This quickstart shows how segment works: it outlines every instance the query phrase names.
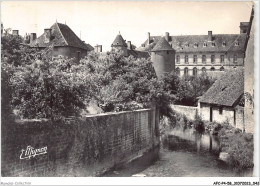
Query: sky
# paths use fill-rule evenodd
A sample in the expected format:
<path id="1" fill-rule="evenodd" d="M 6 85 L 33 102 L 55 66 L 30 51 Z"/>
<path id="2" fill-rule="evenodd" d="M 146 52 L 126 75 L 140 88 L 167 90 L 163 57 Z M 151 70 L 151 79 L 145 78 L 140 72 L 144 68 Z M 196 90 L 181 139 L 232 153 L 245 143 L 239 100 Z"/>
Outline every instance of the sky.
<path id="1" fill-rule="evenodd" d="M 237 34 L 240 32 L 239 27 L 240 22 L 249 22 L 252 5 L 252 2 L 196 2 L 152 1 L 58 1 L 1 1 L 1 20 L 4 28 L 11 28 L 15 30 L 19 30 L 20 35 L 25 35 L 25 33 L 37 33 L 37 37 L 43 33 L 44 29 L 52 26 L 56 21 L 60 23 L 66 24 L 84 41 L 92 45 L 101 44 L 103 47 L 103 51 L 110 51 L 112 43 L 119 31 L 124 39 L 139 47 L 147 38 L 147 32 L 151 32 L 151 35 L 162 36 L 168 31 L 171 35 L 206 35 L 210 29 L 215 34 Z"/>

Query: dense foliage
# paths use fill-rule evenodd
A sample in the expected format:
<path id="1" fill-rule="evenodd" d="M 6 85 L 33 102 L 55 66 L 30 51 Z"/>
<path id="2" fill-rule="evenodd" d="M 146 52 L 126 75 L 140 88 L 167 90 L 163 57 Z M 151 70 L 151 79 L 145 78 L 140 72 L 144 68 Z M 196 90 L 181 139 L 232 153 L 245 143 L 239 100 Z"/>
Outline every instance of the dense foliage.
<path id="1" fill-rule="evenodd" d="M 242 170 L 246 168 L 252 168 L 254 165 L 253 161 L 254 151 L 254 139 L 252 134 L 244 133 L 240 132 L 242 131 L 238 129 L 236 129 L 227 123 L 224 123 L 218 133 L 218 134 L 220 141 L 221 150 L 228 153 L 229 157 L 228 164 L 232 167 L 239 170 Z"/>
<path id="2" fill-rule="evenodd" d="M 181 80 L 178 86 L 178 90 L 176 93 L 177 99 L 176 103 L 182 105 L 193 106 L 197 106 L 197 102 L 200 96 L 202 96 L 211 86 L 215 81 L 215 79 L 209 76 L 205 73 L 203 73 L 197 76 L 184 76 Z"/>
<path id="3" fill-rule="evenodd" d="M 174 114 L 168 104 L 173 103 L 191 105 L 196 105 L 197 97 L 202 95 L 209 87 L 212 84 L 213 80 L 204 75 L 196 77 L 190 77 L 180 78 L 174 72 L 167 74 L 161 79 L 157 80 L 151 61 L 144 59 L 137 59 L 132 56 L 124 57 L 119 51 L 102 54 L 91 52 L 86 58 L 81 60 L 79 64 L 75 63 L 73 59 L 69 59 L 65 57 L 59 57 L 53 58 L 50 54 L 53 48 L 50 47 L 40 51 L 31 48 L 24 43 L 22 37 L 8 34 L 2 36 L 2 67 L 3 77 L 8 90 L 3 93 L 11 93 L 11 106 L 21 118 L 47 118 L 58 119 L 71 116 L 77 116 L 85 112 L 86 113 L 90 103 L 94 104 L 104 112 L 126 110 L 130 110 L 155 106 L 160 110 L 161 115 L 171 116 Z"/>

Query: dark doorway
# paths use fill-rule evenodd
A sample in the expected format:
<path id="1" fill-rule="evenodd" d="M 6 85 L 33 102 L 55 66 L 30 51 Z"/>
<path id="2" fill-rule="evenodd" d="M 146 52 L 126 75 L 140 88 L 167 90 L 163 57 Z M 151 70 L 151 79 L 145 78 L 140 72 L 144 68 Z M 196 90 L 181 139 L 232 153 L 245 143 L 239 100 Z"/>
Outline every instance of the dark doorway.
<path id="1" fill-rule="evenodd" d="M 234 110 L 234 126 L 236 126 L 236 110 Z"/>
<path id="2" fill-rule="evenodd" d="M 212 122 L 213 114 L 212 107 L 210 107 L 210 122 Z"/>
<path id="3" fill-rule="evenodd" d="M 81 52 L 79 51 L 77 51 L 77 61 L 79 62 L 81 58 Z"/>

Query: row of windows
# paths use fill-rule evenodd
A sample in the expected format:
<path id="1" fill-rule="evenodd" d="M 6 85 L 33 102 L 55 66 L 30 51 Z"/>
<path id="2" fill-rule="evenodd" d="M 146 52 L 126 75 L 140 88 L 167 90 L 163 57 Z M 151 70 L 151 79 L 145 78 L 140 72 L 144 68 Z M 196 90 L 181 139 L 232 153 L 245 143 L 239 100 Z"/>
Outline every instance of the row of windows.
<path id="1" fill-rule="evenodd" d="M 187 65 L 189 62 L 189 57 L 190 56 L 186 55 L 184 57 L 184 61 Z M 193 55 L 193 63 L 195 63 L 196 64 L 198 60 L 198 59 L 197 55 Z M 225 57 L 224 55 L 220 55 L 220 63 L 224 63 Z M 213 63 L 214 65 L 215 61 L 215 55 L 211 55 L 211 63 Z M 202 55 L 202 63 L 206 63 L 206 55 Z M 237 61 L 237 56 L 235 53 L 233 57 L 233 62 L 236 63 Z M 176 63 L 180 63 L 180 55 L 177 55 L 176 58 Z"/>
<path id="2" fill-rule="evenodd" d="M 192 45 L 196 48 L 199 47 L 199 43 L 196 42 Z M 209 44 L 210 43 L 204 42 L 203 43 L 203 47 L 207 47 Z M 222 42 L 222 47 L 226 47 L 226 45 L 227 45 L 225 41 Z M 214 47 L 216 46 L 216 43 L 215 42 L 211 42 L 211 46 Z M 184 45 L 185 47 L 189 47 L 191 45 L 189 43 L 185 43 Z M 237 41 L 235 41 L 235 46 L 239 46 L 239 42 Z M 179 46 L 181 46 L 181 43 L 179 42 L 176 44 Z"/>
<path id="3" fill-rule="evenodd" d="M 195 67 L 191 70 L 193 71 L 193 75 L 196 76 L 198 71 L 199 70 Z M 184 75 L 188 75 L 189 71 L 189 70 L 186 66 L 184 69 Z M 178 66 L 175 70 L 178 76 L 179 74 L 180 76 L 180 69 Z M 200 70 L 204 73 L 207 71 L 205 67 L 204 67 Z M 211 67 L 210 71 L 214 71 L 217 70 L 213 67 Z M 222 68 L 221 66 L 220 71 L 224 71 L 225 70 L 223 66 Z"/>

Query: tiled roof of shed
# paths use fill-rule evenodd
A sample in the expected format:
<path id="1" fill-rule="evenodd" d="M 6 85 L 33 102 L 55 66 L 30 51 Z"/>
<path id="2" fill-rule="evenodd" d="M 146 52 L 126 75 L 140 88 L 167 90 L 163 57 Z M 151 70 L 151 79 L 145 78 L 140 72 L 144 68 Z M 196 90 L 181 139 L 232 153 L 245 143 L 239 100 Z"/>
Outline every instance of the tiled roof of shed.
<path id="1" fill-rule="evenodd" d="M 199 100 L 200 102 L 205 103 L 220 105 L 227 106 L 233 106 L 239 99 L 243 94 L 244 92 L 244 69 L 242 68 L 236 68 L 238 69 L 233 69 L 226 72 L 217 80 Z"/>
<path id="2" fill-rule="evenodd" d="M 94 49 L 91 45 L 84 43 L 67 25 L 59 23 L 55 23 L 50 27 L 51 31 L 51 38 L 50 42 L 46 42 L 46 34 L 44 33 L 29 45 L 32 47 L 47 47 L 51 45 L 56 46 L 71 46 L 84 49 L 89 51 Z"/>
<path id="3" fill-rule="evenodd" d="M 173 50 L 173 49 L 170 45 L 165 39 L 164 37 L 161 37 L 157 43 L 156 44 L 151 51 L 166 51 Z"/>
<path id="4" fill-rule="evenodd" d="M 246 40 L 246 34 L 217 34 L 212 36 L 213 40 L 212 41 L 208 41 L 208 35 L 192 35 L 174 36 L 170 36 L 169 38 L 169 42 L 172 46 L 173 49 L 177 52 L 217 52 L 238 51 L 243 51 L 243 47 Z M 155 45 L 154 43 L 156 43 L 160 40 L 161 36 L 150 36 L 150 43 L 148 46 L 148 40 L 144 41 L 145 47 L 141 47 L 137 48 L 137 50 L 144 51 L 151 51 Z"/>
<path id="5" fill-rule="evenodd" d="M 122 34 L 118 34 L 113 42 L 111 46 L 125 46 L 126 47 L 127 46 L 125 42 L 125 41 L 121 35 Z"/>

